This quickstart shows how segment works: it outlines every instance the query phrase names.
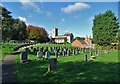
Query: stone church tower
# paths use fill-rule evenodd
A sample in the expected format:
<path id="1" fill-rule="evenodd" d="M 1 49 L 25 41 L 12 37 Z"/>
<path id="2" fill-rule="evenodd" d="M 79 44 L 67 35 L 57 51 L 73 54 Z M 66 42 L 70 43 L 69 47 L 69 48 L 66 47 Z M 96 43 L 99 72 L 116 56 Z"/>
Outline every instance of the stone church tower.
<path id="1" fill-rule="evenodd" d="M 56 28 L 52 29 L 52 38 L 56 37 L 57 35 L 58 37 L 58 30 L 59 29 Z"/>

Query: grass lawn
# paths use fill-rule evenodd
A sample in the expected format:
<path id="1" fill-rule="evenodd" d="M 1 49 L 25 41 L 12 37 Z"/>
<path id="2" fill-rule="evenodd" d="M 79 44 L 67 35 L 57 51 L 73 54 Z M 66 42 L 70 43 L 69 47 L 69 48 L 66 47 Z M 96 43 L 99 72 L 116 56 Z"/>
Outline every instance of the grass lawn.
<path id="1" fill-rule="evenodd" d="M 17 43 L 0 43 L 0 52 L 1 56 L 0 54 L 0 59 L 3 59 L 4 58 L 6 54 L 11 53 L 16 46 L 21 45 Z"/>
<path id="2" fill-rule="evenodd" d="M 57 70 L 50 73 L 46 74 L 48 65 L 48 60 L 36 60 L 36 56 L 32 54 L 29 54 L 29 59 L 33 61 L 26 63 L 20 63 L 20 57 L 18 54 L 15 61 L 15 66 L 16 72 L 18 76 L 18 82 L 63 82 L 61 83 L 70 82 L 117 82 L 118 80 L 118 51 L 113 51 L 110 53 L 101 55 L 96 59 L 94 61 L 90 61 L 86 63 L 82 60 L 84 60 L 84 55 L 82 53 L 78 55 L 74 56 L 68 56 L 64 57 L 62 56 L 59 58 L 57 58 Z M 49 45 L 44 45 L 47 46 Z M 55 56 L 50 56 L 53 57 Z M 90 59 L 90 56 L 89 57 Z"/>

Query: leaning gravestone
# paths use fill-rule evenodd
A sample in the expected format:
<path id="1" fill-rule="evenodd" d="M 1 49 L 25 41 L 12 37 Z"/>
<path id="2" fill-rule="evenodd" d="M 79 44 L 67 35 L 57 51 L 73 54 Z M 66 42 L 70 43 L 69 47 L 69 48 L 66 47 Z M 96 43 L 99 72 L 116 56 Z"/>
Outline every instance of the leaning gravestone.
<path id="1" fill-rule="evenodd" d="M 42 58 L 42 53 L 43 52 L 39 51 L 38 50 L 37 55 L 39 61 L 39 58 Z"/>
<path id="2" fill-rule="evenodd" d="M 23 62 L 27 62 L 28 60 L 28 53 L 25 51 L 21 53 L 20 56 L 20 61 Z"/>
<path id="3" fill-rule="evenodd" d="M 87 54 L 85 54 L 84 57 L 84 61 L 87 62 L 88 60 Z"/>
<path id="4" fill-rule="evenodd" d="M 57 67 L 57 59 L 55 58 L 51 58 L 53 59 L 49 59 L 48 70 L 48 72 L 52 70 L 55 70 Z"/>

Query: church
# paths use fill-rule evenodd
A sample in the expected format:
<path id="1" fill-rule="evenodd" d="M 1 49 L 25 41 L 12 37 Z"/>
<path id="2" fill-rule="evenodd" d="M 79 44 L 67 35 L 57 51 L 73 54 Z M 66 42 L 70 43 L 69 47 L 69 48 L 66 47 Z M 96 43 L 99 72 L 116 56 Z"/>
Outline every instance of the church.
<path id="1" fill-rule="evenodd" d="M 71 33 L 67 33 L 63 35 L 58 35 L 58 30 L 59 29 L 55 28 L 53 29 L 52 30 L 52 36 L 51 37 L 53 42 L 56 43 L 72 43 L 74 38 L 74 35 Z"/>

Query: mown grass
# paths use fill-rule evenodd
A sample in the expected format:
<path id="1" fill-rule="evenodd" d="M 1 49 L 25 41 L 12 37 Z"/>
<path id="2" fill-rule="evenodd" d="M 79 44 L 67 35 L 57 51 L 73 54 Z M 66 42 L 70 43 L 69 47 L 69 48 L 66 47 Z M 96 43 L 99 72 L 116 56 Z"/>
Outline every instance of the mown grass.
<path id="1" fill-rule="evenodd" d="M 16 46 L 21 45 L 17 43 L 0 43 L 0 52 L 1 56 L 0 54 L 0 59 L 3 59 L 6 55 L 7 54 L 11 53 Z"/>
<path id="2" fill-rule="evenodd" d="M 31 54 L 30 53 L 28 59 L 32 61 L 31 62 L 25 63 L 20 63 L 20 58 L 19 54 L 16 58 L 15 63 L 15 67 L 18 77 L 18 82 L 60 82 L 65 83 L 65 84 L 69 82 L 69 83 L 78 82 L 118 82 L 118 63 L 119 65 L 118 58 L 118 51 L 112 51 L 111 53 L 105 54 L 100 55 L 98 58 L 93 61 L 85 62 L 84 61 L 84 54 L 81 53 L 81 54 L 74 56 L 62 56 L 59 58 L 57 58 L 57 70 L 54 71 L 47 74 L 46 74 L 48 67 L 48 60 L 43 59 L 39 60 L 35 59 L 37 58 L 35 55 Z M 54 56 L 50 56 L 53 57 L 54 59 Z M 49 45 L 44 45 L 47 46 Z M 89 57 L 90 59 L 90 56 Z"/>

